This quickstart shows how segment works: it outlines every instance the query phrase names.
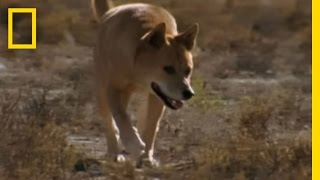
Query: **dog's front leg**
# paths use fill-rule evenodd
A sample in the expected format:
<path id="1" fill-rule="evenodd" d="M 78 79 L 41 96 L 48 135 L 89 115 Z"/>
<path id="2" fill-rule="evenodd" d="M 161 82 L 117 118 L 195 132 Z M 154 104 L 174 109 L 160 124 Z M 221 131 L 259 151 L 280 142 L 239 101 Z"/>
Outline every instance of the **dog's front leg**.
<path id="1" fill-rule="evenodd" d="M 156 162 L 153 157 L 154 144 L 155 140 L 158 130 L 160 121 L 162 117 L 165 107 L 159 98 L 152 94 L 149 94 L 148 101 L 148 103 L 147 114 L 145 118 L 139 119 L 138 124 L 138 128 L 142 138 L 146 145 L 145 152 L 144 156 L 141 158 L 147 158 L 147 159 L 152 165 L 156 165 Z"/>
<path id="2" fill-rule="evenodd" d="M 111 114 L 107 99 L 107 93 L 106 89 L 101 86 L 97 86 L 97 95 L 98 107 L 102 116 L 103 117 L 102 122 L 103 127 L 106 132 L 106 137 L 108 150 L 108 154 L 112 157 L 116 157 L 116 159 L 118 159 L 118 155 L 120 155 L 121 151 L 119 141 L 119 133 Z"/>
<path id="3" fill-rule="evenodd" d="M 126 110 L 131 93 L 126 91 L 116 90 L 109 90 L 108 93 L 109 104 L 111 111 L 113 117 L 119 130 L 120 136 L 121 141 L 124 146 L 126 151 L 134 158 L 136 158 L 140 156 L 144 151 L 145 145 L 141 139 L 137 131 L 133 126 L 131 122 L 131 119 Z"/>

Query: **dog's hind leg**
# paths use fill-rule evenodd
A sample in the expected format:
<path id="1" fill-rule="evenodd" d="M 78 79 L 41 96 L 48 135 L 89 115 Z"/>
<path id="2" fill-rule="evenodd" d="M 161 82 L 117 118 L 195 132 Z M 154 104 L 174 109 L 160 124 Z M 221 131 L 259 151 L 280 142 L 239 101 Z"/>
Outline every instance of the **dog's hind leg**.
<path id="1" fill-rule="evenodd" d="M 138 128 L 142 138 L 146 145 L 145 153 L 143 157 L 142 158 L 147 159 L 152 165 L 156 165 L 156 161 L 153 158 L 154 143 L 158 130 L 160 121 L 162 117 L 165 107 L 159 98 L 152 94 L 149 94 L 148 101 L 147 113 L 145 118 L 142 118 L 138 120 Z"/>

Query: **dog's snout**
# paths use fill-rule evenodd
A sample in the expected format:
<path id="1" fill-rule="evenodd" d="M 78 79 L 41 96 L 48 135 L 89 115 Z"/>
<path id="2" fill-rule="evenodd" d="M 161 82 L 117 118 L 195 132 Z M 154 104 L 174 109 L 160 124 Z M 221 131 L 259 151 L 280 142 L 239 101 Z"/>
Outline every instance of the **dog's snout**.
<path id="1" fill-rule="evenodd" d="M 189 99 L 193 97 L 194 96 L 194 92 L 190 90 L 185 90 L 184 92 L 183 90 L 183 95 L 184 99 L 188 100 Z"/>

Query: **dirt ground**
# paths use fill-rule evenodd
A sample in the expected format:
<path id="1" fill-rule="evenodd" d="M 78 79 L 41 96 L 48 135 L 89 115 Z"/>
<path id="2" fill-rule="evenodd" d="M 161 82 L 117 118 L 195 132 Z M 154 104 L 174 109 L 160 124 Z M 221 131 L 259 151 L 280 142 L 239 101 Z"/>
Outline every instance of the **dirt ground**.
<path id="1" fill-rule="evenodd" d="M 155 156 L 161 163 L 160 167 L 136 169 L 131 163 L 118 164 L 105 158 L 106 145 L 92 90 L 92 48 L 94 44 L 96 24 L 91 14 L 88 0 L 15 0 L 10 3 L 0 2 L 0 125 L 0 179 L 18 180 L 35 179 L 43 180 L 50 179 L 180 179 L 263 180 L 267 179 L 286 180 L 303 180 L 311 179 L 311 0 L 145 0 L 145 2 L 161 5 L 170 10 L 177 19 L 180 30 L 197 21 L 200 25 L 198 45 L 194 52 L 195 69 L 192 82 L 197 95 L 186 104 L 184 108 L 178 111 L 167 110 L 161 124 L 160 130 L 156 143 Z M 38 43 L 37 50 L 6 50 L 6 7 L 29 7 L 38 7 Z M 15 41 L 26 42 L 30 41 L 30 19 L 18 16 L 15 25 Z M 130 107 L 133 116 L 140 99 L 134 99 Z M 122 4 L 129 1 L 119 0 L 115 4 Z"/>

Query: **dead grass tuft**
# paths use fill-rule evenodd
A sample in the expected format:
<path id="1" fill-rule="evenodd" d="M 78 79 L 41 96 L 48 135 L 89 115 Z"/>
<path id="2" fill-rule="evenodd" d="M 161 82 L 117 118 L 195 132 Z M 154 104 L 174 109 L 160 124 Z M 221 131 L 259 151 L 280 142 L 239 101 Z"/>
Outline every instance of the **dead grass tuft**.
<path id="1" fill-rule="evenodd" d="M 233 141 L 231 147 L 212 145 L 201 150 L 196 157 L 196 163 L 199 165 L 197 169 L 190 179 L 209 179 L 214 176 L 217 179 L 270 179 L 274 178 L 279 179 L 311 179 L 311 146 L 310 142 L 297 140 L 290 143 L 284 143 L 284 144 L 276 142 L 269 143 L 254 141 Z"/>
<path id="2" fill-rule="evenodd" d="M 245 98 L 240 102 L 239 107 L 238 113 L 236 113 L 237 118 L 239 121 L 239 129 L 242 134 L 242 135 L 256 139 L 265 139 L 267 135 L 268 131 L 267 124 L 270 119 L 271 116 L 274 109 L 273 106 L 276 104 L 271 104 L 270 100 L 268 97 L 264 96 L 259 96 L 255 97 L 249 97 Z"/>
<path id="3" fill-rule="evenodd" d="M 67 146 L 65 139 L 66 132 L 65 128 L 57 125 L 55 121 L 55 113 L 46 108 L 46 92 L 44 91 L 43 93 L 35 96 L 25 96 L 24 92 L 19 92 L 19 95 L 14 95 L 7 93 L 7 96 L 1 96 L 0 103 L 0 119 L 2 126 L 0 133 L 1 138 L 0 143 L 0 166 L 3 170 L 4 174 L 7 179 L 65 179 L 73 163 L 76 156 L 72 149 Z"/>

